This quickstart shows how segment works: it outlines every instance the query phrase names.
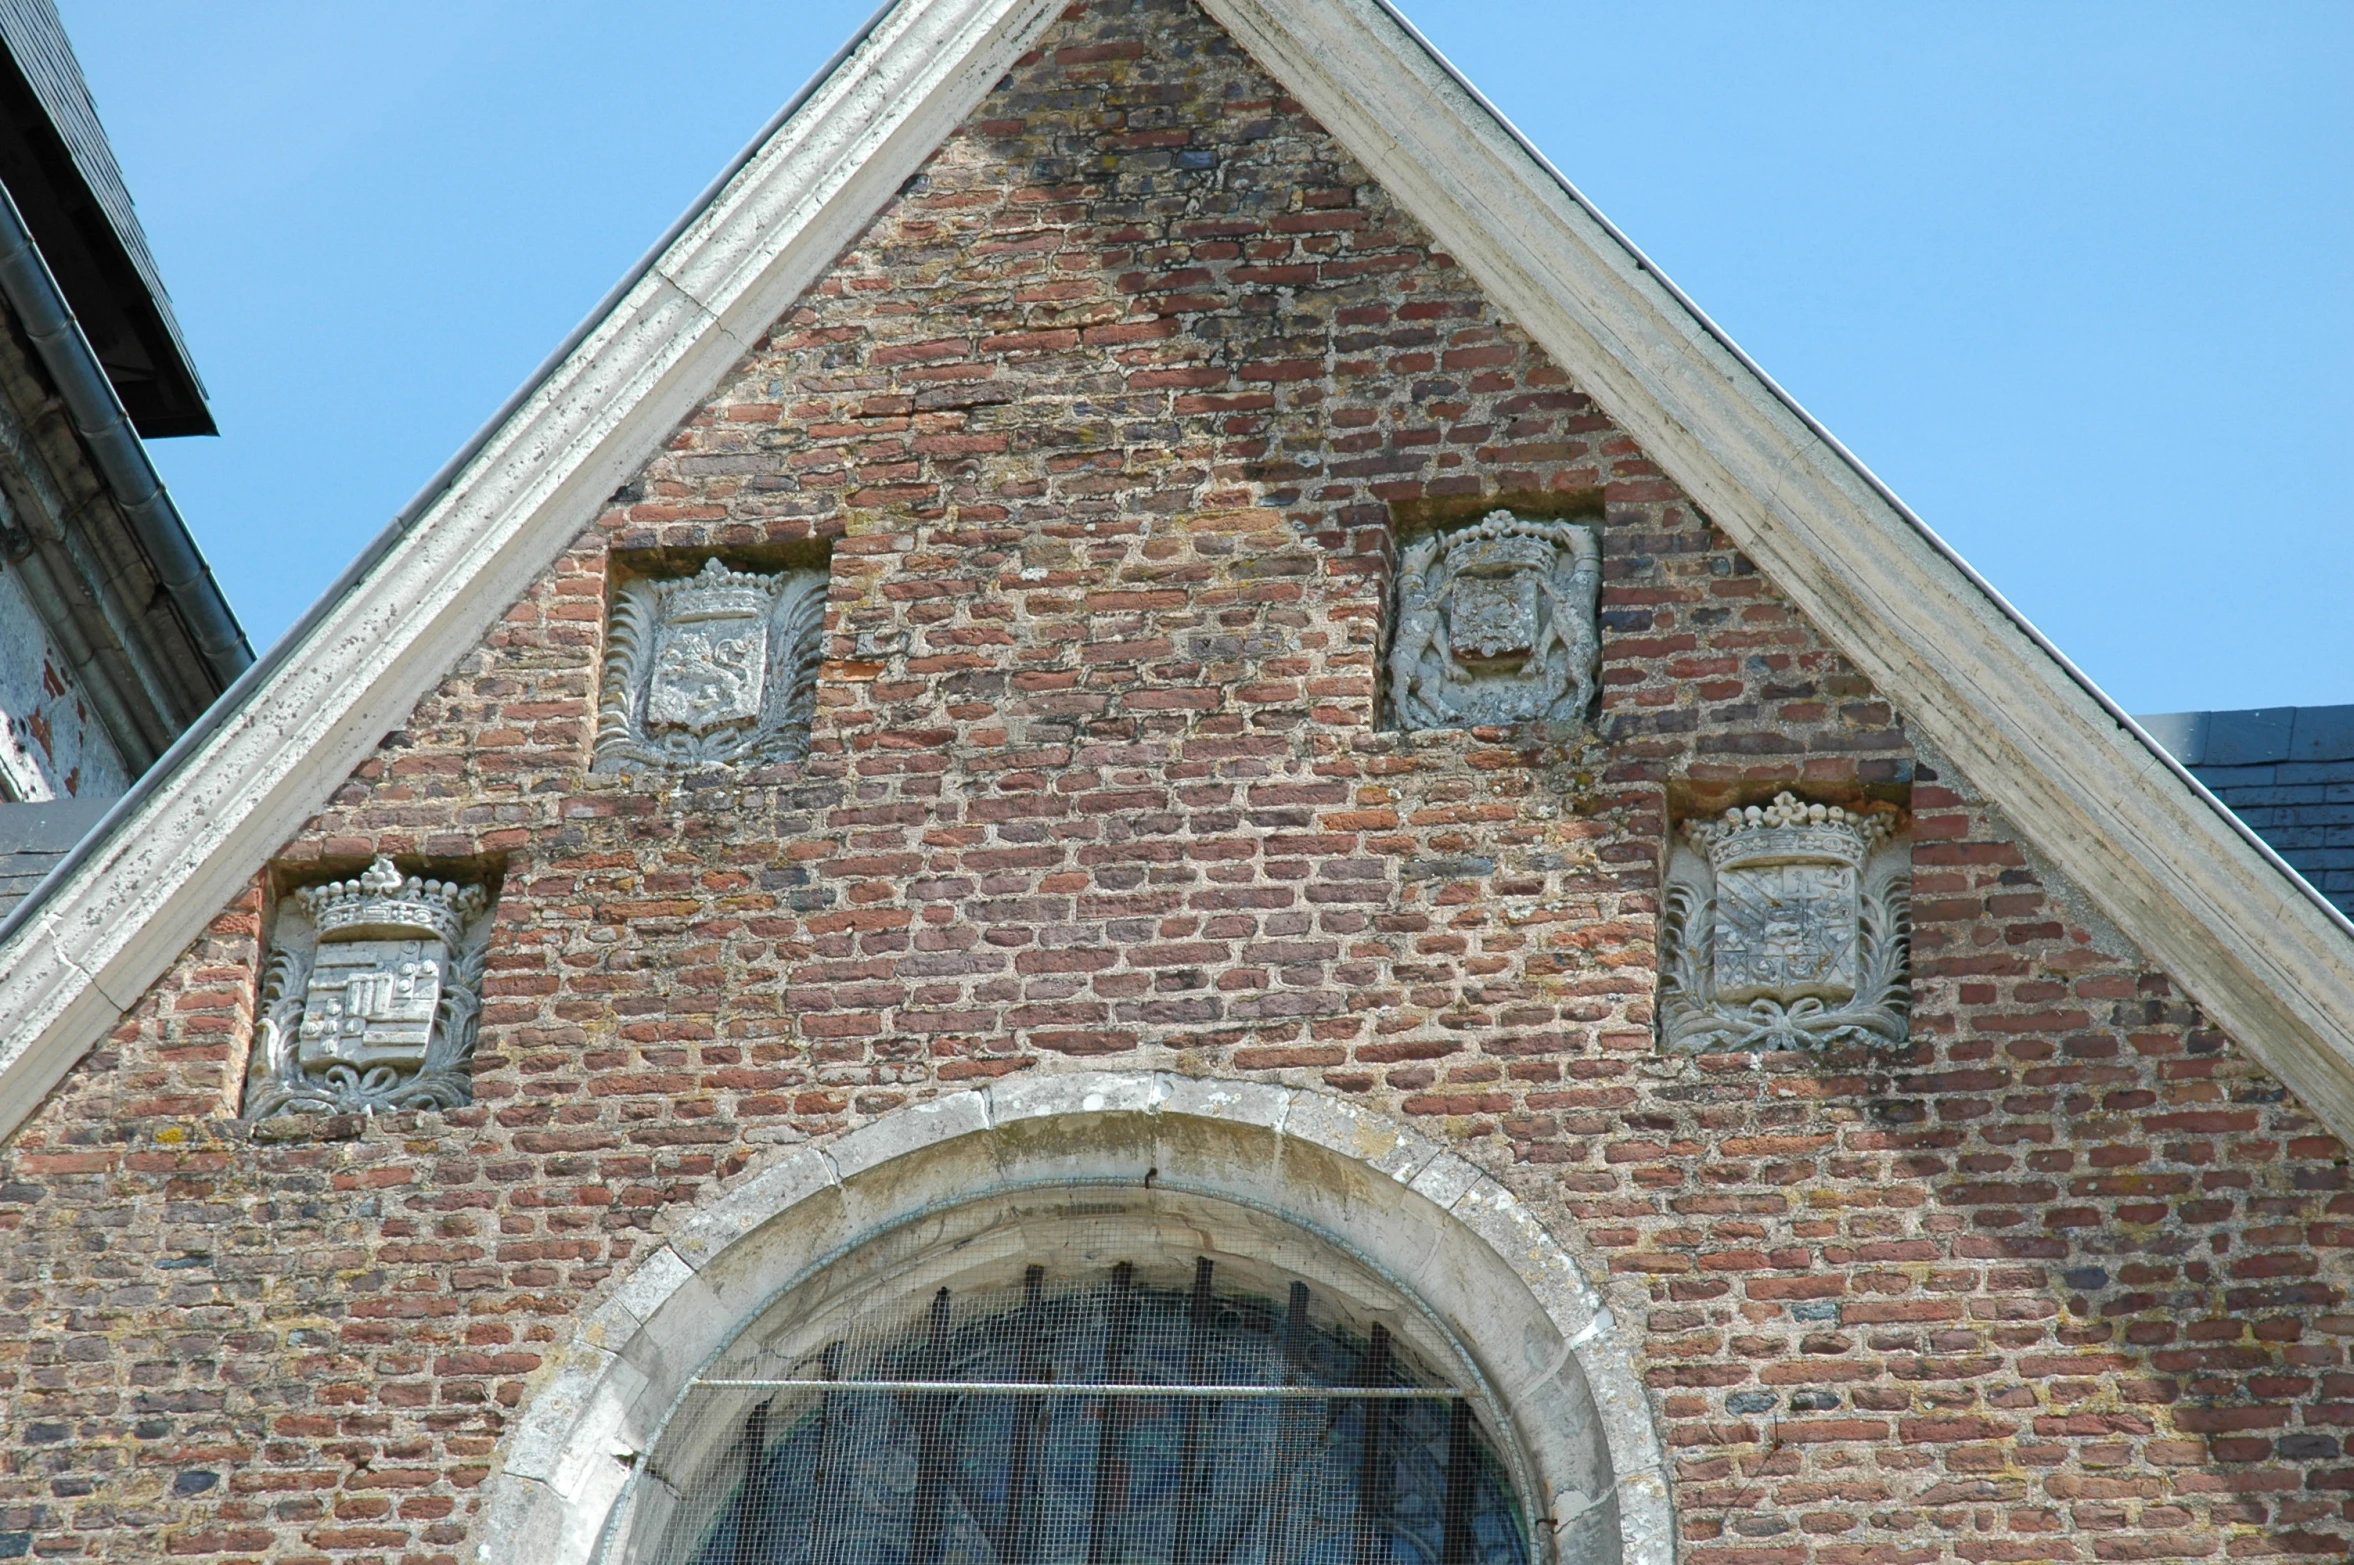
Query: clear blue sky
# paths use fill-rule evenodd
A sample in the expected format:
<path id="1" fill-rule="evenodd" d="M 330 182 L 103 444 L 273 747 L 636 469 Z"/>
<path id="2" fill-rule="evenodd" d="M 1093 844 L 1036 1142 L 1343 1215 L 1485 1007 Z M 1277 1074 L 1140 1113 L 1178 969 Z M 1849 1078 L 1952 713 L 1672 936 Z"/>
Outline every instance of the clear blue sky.
<path id="1" fill-rule="evenodd" d="M 2354 15 L 2345 0 L 1958 4 L 1406 0 L 1409 13 L 1699 304 L 2125 705 L 2141 711 L 2354 701 Z M 300 0 L 60 0 L 215 405 L 221 437 L 156 443 L 157 460 L 258 647 L 273 641 L 867 13 L 870 0 L 418 0 L 382 7 Z"/>

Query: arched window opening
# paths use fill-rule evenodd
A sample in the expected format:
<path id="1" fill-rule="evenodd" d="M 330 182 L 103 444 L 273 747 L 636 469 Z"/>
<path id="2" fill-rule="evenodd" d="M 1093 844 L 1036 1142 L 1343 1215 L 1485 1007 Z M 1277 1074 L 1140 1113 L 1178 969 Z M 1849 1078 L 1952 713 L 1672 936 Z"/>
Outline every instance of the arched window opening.
<path id="1" fill-rule="evenodd" d="M 888 1303 L 819 1302 L 757 1348 L 728 1355 L 694 1383 L 671 1420 L 675 1472 L 657 1460 L 644 1475 L 667 1492 L 653 1565 L 1533 1565 L 1527 1517 L 1467 1377 L 1391 1330 L 1403 1301 L 1314 1267 L 1315 1281 L 1251 1259 L 1057 1241 L 929 1277 L 904 1274 Z"/>

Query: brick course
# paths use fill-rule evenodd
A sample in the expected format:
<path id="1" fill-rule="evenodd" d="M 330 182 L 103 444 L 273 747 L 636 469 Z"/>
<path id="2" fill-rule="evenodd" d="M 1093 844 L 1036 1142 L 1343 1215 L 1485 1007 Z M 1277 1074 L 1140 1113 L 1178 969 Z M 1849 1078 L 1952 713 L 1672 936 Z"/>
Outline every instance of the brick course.
<path id="1" fill-rule="evenodd" d="M 778 1145 L 836 1132 L 961 1081 L 1082 1062 L 1264 1077 L 1343 1093 L 1446 1139 L 1528 1199 L 1647 1325 L 1647 1375 L 1671 1446 L 1686 1558 L 1709 1565 L 2346 1558 L 2354 1531 L 2346 1151 L 2027 851 L 1595 406 L 1268 79 L 1183 0 L 1076 5 L 876 223 L 9 1143 L 0 1175 L 0 1547 L 71 1559 L 449 1560 L 469 1557 L 485 1478 L 549 1348 L 674 1213 Z M 1793 787 L 1903 804 L 1915 835 L 1916 1011 L 1909 1050 L 1810 1057 L 1663 1057 L 1651 1036 L 1659 862 L 1672 815 Z M 233 1117 L 270 897 L 385 851 L 503 877 L 473 1107 L 447 1114 L 241 1127 Z M 775 557 L 830 548 L 833 649 L 807 763 L 660 785 L 586 771 L 610 560 Z M 1501 497 L 1600 523 L 1606 677 L 1597 731 L 1396 735 L 1379 724 L 1377 654 L 1395 535 Z"/>

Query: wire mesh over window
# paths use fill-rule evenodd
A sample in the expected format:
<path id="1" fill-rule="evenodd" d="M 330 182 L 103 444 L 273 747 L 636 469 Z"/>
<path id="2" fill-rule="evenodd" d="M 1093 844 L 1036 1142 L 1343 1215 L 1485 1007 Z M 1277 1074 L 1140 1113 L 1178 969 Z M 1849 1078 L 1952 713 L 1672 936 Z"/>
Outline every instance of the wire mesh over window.
<path id="1" fill-rule="evenodd" d="M 1036 1263 L 1000 1284 L 897 1301 L 793 1360 L 697 1381 L 672 1419 L 701 1425 L 691 1473 L 646 1473 L 677 1498 L 653 1561 L 671 1565 L 1530 1565 L 1529 1543 L 1511 1482 L 1466 1393 L 1415 1359 L 1381 1324 L 1354 1329 L 1302 1282 L 1221 1287 L 1217 1264 L 1206 1256 L 1150 1279 L 1127 1261 L 1064 1277 Z"/>

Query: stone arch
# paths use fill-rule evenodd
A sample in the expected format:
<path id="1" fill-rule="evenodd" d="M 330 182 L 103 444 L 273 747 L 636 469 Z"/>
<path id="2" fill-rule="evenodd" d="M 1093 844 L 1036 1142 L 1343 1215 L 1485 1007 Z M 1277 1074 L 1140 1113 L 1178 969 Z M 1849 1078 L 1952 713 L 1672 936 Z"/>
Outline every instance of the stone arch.
<path id="1" fill-rule="evenodd" d="M 1503 1186 L 1461 1158 L 1383 1118 L 1317 1093 L 1266 1084 L 1138 1073 L 1041 1073 L 907 1107 L 825 1143 L 792 1149 L 673 1225 L 665 1243 L 637 1264 L 552 1356 L 554 1373 L 531 1396 L 495 1474 L 478 1557 L 504 1565 L 592 1565 L 627 1534 L 631 1476 L 695 1375 L 783 1293 L 872 1239 L 931 1213 L 998 1193 L 1060 1184 L 1154 1186 L 1252 1207 L 1322 1237 L 1377 1266 L 1435 1315 L 1468 1351 L 1527 1460 L 1556 1560 L 1584 1565 L 1669 1565 L 1674 1552 L 1665 1458 L 1625 1333 L 1562 1246 Z"/>

